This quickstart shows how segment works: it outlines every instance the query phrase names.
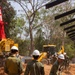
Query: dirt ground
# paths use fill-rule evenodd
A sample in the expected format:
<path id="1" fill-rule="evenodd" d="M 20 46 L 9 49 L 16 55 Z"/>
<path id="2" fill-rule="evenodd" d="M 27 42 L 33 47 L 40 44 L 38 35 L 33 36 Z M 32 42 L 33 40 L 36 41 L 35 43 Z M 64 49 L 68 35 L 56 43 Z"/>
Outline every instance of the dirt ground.
<path id="1" fill-rule="evenodd" d="M 63 75 L 75 75 L 75 64 L 70 64 L 70 66 L 67 71 L 65 69 L 62 74 Z M 47 64 L 44 65 L 45 69 L 45 75 L 49 75 L 50 70 L 52 65 L 45 65 Z M 0 75 L 8 75 L 4 73 L 4 69 L 3 68 L 4 67 L 0 68 Z M 26 65 L 23 66 L 26 68 Z M 23 73 L 22 75 L 24 75 Z"/>
<path id="2" fill-rule="evenodd" d="M 65 69 L 62 74 L 63 75 L 75 75 L 75 64 L 71 64 L 67 71 Z M 45 65 L 45 75 L 49 75 L 50 70 L 52 65 Z"/>

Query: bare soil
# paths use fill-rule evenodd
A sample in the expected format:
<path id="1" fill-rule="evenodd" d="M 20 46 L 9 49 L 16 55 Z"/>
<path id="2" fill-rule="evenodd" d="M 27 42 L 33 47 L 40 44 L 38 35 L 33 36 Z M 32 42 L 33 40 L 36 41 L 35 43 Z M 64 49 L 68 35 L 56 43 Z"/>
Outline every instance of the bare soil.
<path id="1" fill-rule="evenodd" d="M 67 69 L 69 70 L 63 70 L 62 75 L 75 75 L 75 64 L 70 64 L 69 68 Z M 45 71 L 45 75 L 49 75 L 50 70 L 52 66 L 53 65 L 45 65 L 47 64 L 44 65 Z M 4 68 L 2 66 L 0 69 L 0 75 L 8 75 L 4 73 Z M 26 68 L 26 64 L 22 65 L 25 67 L 23 68 Z M 23 75 L 25 74 L 20 74 Z"/>
<path id="2" fill-rule="evenodd" d="M 67 70 L 63 70 L 62 75 L 75 75 L 75 64 L 71 64 Z M 49 75 L 50 70 L 52 66 L 53 65 L 45 65 L 45 75 Z"/>

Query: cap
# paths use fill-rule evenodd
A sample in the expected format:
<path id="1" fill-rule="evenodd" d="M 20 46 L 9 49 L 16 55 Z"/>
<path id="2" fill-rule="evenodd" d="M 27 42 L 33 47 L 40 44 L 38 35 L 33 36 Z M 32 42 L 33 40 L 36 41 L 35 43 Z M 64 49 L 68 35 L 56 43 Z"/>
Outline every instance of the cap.
<path id="1" fill-rule="evenodd" d="M 38 54 L 40 57 L 40 53 L 39 50 L 34 50 L 32 54 L 33 55 L 37 56 Z"/>

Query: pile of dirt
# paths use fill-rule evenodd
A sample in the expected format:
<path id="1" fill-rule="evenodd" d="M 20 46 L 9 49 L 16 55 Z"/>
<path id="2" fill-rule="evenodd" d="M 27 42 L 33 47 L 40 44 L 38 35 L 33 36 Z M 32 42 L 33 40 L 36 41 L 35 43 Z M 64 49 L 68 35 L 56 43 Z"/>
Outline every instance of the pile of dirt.
<path id="1" fill-rule="evenodd" d="M 69 70 L 64 70 L 62 74 L 63 75 L 75 75 L 75 64 L 70 64 L 70 65 L 68 69 Z M 53 66 L 51 65 L 46 65 L 45 63 L 44 67 L 45 71 L 45 75 L 49 75 L 51 67 Z M 0 75 L 8 75 L 4 73 L 4 68 L 2 68 L 4 67 L 0 68 Z M 23 68 L 26 68 L 26 64 L 22 65 L 25 67 Z M 24 74 L 25 73 L 21 74 L 24 75 Z"/>

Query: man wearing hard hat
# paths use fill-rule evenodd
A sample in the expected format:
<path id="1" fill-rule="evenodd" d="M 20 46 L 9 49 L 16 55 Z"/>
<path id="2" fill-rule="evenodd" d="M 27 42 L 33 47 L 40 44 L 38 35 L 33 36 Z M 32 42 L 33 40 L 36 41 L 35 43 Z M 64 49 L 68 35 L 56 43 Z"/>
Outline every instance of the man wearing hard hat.
<path id="1" fill-rule="evenodd" d="M 34 59 L 28 63 L 25 71 L 24 75 L 45 75 L 44 72 L 44 67 L 42 63 L 37 61 L 40 55 L 40 52 L 38 50 L 34 50 L 32 54 L 32 55 Z"/>
<path id="2" fill-rule="evenodd" d="M 58 57 L 58 58 L 55 62 L 52 67 L 49 75 L 61 75 L 61 66 L 65 58 L 63 54 L 59 54 Z"/>
<path id="3" fill-rule="evenodd" d="M 18 53 L 18 48 L 16 46 L 12 46 L 11 51 L 11 56 L 8 57 L 5 62 L 5 67 L 4 68 L 5 72 L 9 75 L 20 75 L 23 71 L 23 67 L 20 59 L 16 57 L 17 51 Z"/>

